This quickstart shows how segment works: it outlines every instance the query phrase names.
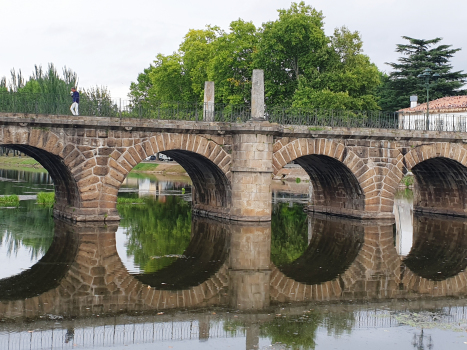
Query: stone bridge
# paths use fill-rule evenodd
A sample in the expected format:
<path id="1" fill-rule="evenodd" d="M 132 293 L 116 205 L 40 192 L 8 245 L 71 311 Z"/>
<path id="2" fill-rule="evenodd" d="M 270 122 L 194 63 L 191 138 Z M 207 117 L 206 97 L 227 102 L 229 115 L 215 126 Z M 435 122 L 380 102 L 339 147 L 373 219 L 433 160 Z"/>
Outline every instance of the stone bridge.
<path id="1" fill-rule="evenodd" d="M 467 135 L 463 133 L 425 131 L 337 128 L 315 128 L 303 126 L 285 126 L 262 121 L 239 123 L 202 122 L 59 116 L 10 114 L 0 113 L 0 144 L 20 151 L 36 159 L 50 174 L 54 180 L 56 196 L 55 215 L 78 221 L 119 220 L 116 205 L 118 190 L 128 173 L 146 157 L 161 152 L 176 160 L 187 172 L 193 181 L 193 211 L 198 214 L 247 221 L 269 221 L 271 216 L 271 179 L 283 166 L 292 161 L 301 165 L 310 176 L 313 193 L 308 209 L 315 212 L 328 213 L 368 219 L 392 218 L 394 195 L 403 176 L 410 170 L 415 176 L 415 211 L 463 216 L 467 213 Z"/>
<path id="2" fill-rule="evenodd" d="M 293 161 L 301 165 L 310 177 L 313 193 L 308 207 L 309 211 L 367 219 L 393 218 L 394 195 L 403 176 L 410 170 L 416 176 L 414 210 L 423 212 L 461 216 L 467 216 L 467 133 L 394 129 L 373 129 L 282 125 L 267 122 L 264 101 L 264 74 L 262 70 L 254 70 L 252 79 L 251 118 L 248 122 L 214 122 L 214 82 L 206 82 L 203 121 L 186 121 L 127 118 L 0 113 L 0 144 L 31 156 L 44 166 L 54 180 L 56 197 L 55 216 L 68 218 L 77 221 L 110 221 L 119 219 L 116 205 L 118 190 L 127 175 L 136 165 L 149 156 L 161 152 L 177 161 L 191 177 L 193 185 L 193 210 L 195 214 L 244 221 L 269 221 L 271 217 L 271 179 L 284 165 Z"/>

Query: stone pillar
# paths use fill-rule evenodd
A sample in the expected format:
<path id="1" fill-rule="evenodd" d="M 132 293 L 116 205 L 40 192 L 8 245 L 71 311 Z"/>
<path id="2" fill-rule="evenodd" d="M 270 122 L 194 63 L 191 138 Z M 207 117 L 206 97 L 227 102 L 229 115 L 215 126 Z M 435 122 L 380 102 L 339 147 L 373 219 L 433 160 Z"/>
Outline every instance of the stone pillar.
<path id="1" fill-rule="evenodd" d="M 231 219 L 235 220 L 250 221 L 271 221 L 272 201 L 271 182 L 272 176 L 273 135 L 251 134 L 235 134 L 233 137 L 233 152 L 232 150 L 233 165 L 231 169 L 232 175 L 232 196 Z"/>
<path id="2" fill-rule="evenodd" d="M 214 105 L 215 101 L 215 97 L 214 82 L 210 81 L 206 81 L 208 82 L 205 82 L 204 95 L 203 119 L 203 121 L 210 122 L 214 122 L 214 115 L 215 107 Z"/>
<path id="3" fill-rule="evenodd" d="M 270 281 L 270 259 L 271 227 L 270 222 L 266 223 L 256 224 L 254 226 L 245 223 L 237 224 L 231 226 L 231 238 L 229 268 L 230 284 L 230 306 L 236 309 L 243 310 L 258 310 L 269 306 L 270 299 L 269 295 Z"/>
<path id="4" fill-rule="evenodd" d="M 253 70 L 252 83 L 251 106 L 251 119 L 260 121 L 265 120 L 264 107 L 265 106 L 264 101 L 264 71 L 259 69 Z"/>

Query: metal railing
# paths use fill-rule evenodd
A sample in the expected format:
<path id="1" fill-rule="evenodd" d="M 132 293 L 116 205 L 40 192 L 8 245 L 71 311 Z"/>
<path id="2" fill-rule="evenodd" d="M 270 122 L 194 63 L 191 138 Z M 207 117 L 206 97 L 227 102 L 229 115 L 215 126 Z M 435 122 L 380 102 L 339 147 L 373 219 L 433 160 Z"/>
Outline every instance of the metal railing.
<path id="1" fill-rule="evenodd" d="M 393 129 L 398 128 L 398 113 L 394 112 L 368 111 L 338 110 L 329 110 L 300 107 L 267 106 L 265 112 L 267 119 L 272 123 L 277 123 L 283 125 L 302 125 L 320 127 L 337 127 L 360 128 L 376 128 Z"/>
<path id="2" fill-rule="evenodd" d="M 322 130 L 335 127 L 354 128 L 401 129 L 407 130 L 434 131 L 467 132 L 467 112 L 463 114 L 430 114 L 428 118 L 424 113 L 410 113 L 375 111 L 335 110 L 329 110 L 300 107 L 266 105 L 265 110 L 265 120 L 282 125 L 295 125 L 308 126 L 310 130 Z M 92 99 L 82 94 L 79 106 L 79 114 L 85 116 L 110 117 L 167 120 L 202 121 L 226 122 L 230 123 L 245 122 L 251 119 L 251 109 L 250 105 L 206 104 L 194 102 L 155 102 L 127 100 Z M 9 113 L 71 115 L 70 107 L 72 99 L 68 96 L 56 95 L 0 92 L 0 112 Z"/>

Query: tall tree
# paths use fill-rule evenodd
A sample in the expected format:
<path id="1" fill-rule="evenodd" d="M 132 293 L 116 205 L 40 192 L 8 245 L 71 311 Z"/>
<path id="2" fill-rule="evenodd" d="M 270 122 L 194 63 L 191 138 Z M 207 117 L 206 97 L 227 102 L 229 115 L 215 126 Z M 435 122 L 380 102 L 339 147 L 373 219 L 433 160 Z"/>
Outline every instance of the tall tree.
<path id="1" fill-rule="evenodd" d="M 333 36 L 330 37 L 330 44 L 327 50 L 326 59 L 320 68 L 307 70 L 300 80 L 293 97 L 293 106 L 343 110 L 374 110 L 379 109 L 376 97 L 376 90 L 380 83 L 380 74 L 376 66 L 370 62 L 369 57 L 363 54 L 363 43 L 358 32 L 352 32 L 344 26 L 335 30 Z"/>
<path id="2" fill-rule="evenodd" d="M 258 48 L 255 58 L 255 66 L 265 70 L 265 86 L 266 98 L 274 104 L 290 103 L 299 83 L 300 76 L 322 68 L 329 52 L 328 48 L 329 38 L 325 35 L 323 27 L 323 13 L 301 2 L 298 4 L 293 2 L 289 9 L 278 9 L 279 16 L 277 20 L 264 23 L 260 30 Z"/>
<path id="3" fill-rule="evenodd" d="M 427 68 L 440 75 L 440 79 L 436 83 L 430 90 L 430 99 L 432 100 L 447 96 L 460 95 L 465 94 L 465 90 L 460 89 L 466 84 L 467 75 L 461 71 L 454 71 L 452 66 L 449 61 L 460 48 L 453 49 L 451 45 L 438 44 L 443 38 L 436 38 L 427 40 L 423 39 L 417 39 L 406 36 L 401 37 L 409 42 L 406 44 L 397 44 L 396 52 L 400 53 L 401 56 L 396 63 L 386 63 L 394 69 L 385 80 L 380 90 L 380 104 L 383 109 L 388 110 L 396 110 L 410 106 L 409 99 L 410 95 L 419 95 L 419 102 L 426 102 L 426 89 L 422 80 L 417 77 L 420 74 Z"/>
<path id="4" fill-rule="evenodd" d="M 227 33 L 223 32 L 213 43 L 213 55 L 208 67 L 208 79 L 215 82 L 216 94 L 216 101 L 231 104 L 238 104 L 249 103 L 251 96 L 251 80 L 253 65 L 253 57 L 256 50 L 258 40 L 257 29 L 252 22 L 246 22 L 240 19 L 230 23 L 230 31 Z"/>
<path id="5" fill-rule="evenodd" d="M 380 74 L 377 69 L 362 52 L 362 42 L 358 32 L 352 32 L 344 27 L 336 30 L 333 36 L 326 36 L 323 27 L 323 13 L 301 2 L 291 4 L 290 8 L 278 10 L 278 19 L 263 24 L 262 28 L 257 28 L 250 22 L 239 20 L 231 22 L 228 33 L 210 26 L 203 30 L 190 30 L 176 53 L 168 56 L 159 54 L 153 64 L 138 76 L 137 82 L 131 85 L 130 97 L 146 101 L 172 101 L 199 102 L 203 99 L 204 80 L 214 81 L 216 89 L 216 101 L 231 104 L 249 104 L 251 94 L 251 77 L 253 68 L 264 69 L 266 100 L 267 105 L 284 105 L 300 107 L 343 109 L 378 109 L 375 96 L 376 87 L 380 84 Z"/>

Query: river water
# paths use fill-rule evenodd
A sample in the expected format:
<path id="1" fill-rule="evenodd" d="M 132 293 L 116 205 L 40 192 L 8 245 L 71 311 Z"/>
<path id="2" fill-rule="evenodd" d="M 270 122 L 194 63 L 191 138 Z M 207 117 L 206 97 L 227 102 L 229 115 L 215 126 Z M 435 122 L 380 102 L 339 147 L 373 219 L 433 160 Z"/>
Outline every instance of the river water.
<path id="1" fill-rule="evenodd" d="M 36 204 L 35 193 L 53 191 L 53 183 L 47 173 L 0 169 L 0 194 L 17 194 L 21 196 L 20 207 L 0 209 L 0 349 L 259 349 L 463 349 L 467 347 L 467 276 L 464 272 L 467 262 L 467 221 L 459 218 L 416 215 L 412 211 L 412 191 L 398 192 L 395 208 L 396 222 L 381 221 L 371 222 L 305 213 L 303 207 L 308 197 L 308 183 L 274 183 L 272 223 L 259 224 L 229 222 L 191 216 L 191 184 L 189 178 L 130 174 L 118 196 L 133 199 L 117 206 L 122 219 L 118 224 L 76 224 L 52 219 L 52 208 Z"/>

